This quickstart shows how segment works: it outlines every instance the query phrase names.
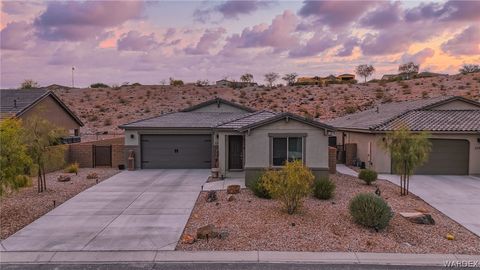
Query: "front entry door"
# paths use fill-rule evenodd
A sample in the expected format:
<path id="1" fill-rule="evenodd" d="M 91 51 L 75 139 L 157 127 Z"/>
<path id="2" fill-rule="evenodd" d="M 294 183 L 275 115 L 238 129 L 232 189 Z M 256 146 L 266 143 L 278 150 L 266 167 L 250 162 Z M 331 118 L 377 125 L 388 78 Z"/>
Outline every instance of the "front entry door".
<path id="1" fill-rule="evenodd" d="M 229 170 L 242 170 L 243 168 L 243 136 L 235 135 L 230 135 L 232 136 L 228 136 L 228 166 Z"/>

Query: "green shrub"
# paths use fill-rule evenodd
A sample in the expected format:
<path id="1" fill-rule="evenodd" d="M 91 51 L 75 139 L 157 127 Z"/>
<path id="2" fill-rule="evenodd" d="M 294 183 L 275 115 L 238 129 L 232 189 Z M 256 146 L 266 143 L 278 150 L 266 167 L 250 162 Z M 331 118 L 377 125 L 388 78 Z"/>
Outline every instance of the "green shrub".
<path id="1" fill-rule="evenodd" d="M 349 207 L 350 213 L 356 223 L 360 224 L 367 227 L 374 228 L 378 230 L 385 228 L 389 223 L 390 220 L 393 216 L 391 209 L 385 201 L 380 197 L 372 193 L 360 193 L 353 198 L 350 202 Z"/>
<path id="2" fill-rule="evenodd" d="M 15 178 L 15 184 L 17 188 L 27 187 L 32 186 L 32 182 L 31 178 L 27 175 L 17 175 Z"/>
<path id="3" fill-rule="evenodd" d="M 92 84 L 91 83 L 90 88 L 109 88 L 109 86 L 103 83 L 93 83 L 95 84 Z"/>
<path id="4" fill-rule="evenodd" d="M 248 187 L 257 197 L 267 199 L 271 199 L 271 195 L 269 194 L 268 189 L 267 191 L 263 185 L 263 183 L 262 178 L 258 178 L 258 179 L 250 183 L 249 183 Z"/>
<path id="5" fill-rule="evenodd" d="M 77 163 L 73 163 L 69 165 L 68 165 L 65 170 L 65 172 L 69 173 L 73 173 L 78 174 L 79 168 L 79 164 Z"/>
<path id="6" fill-rule="evenodd" d="M 328 177 L 322 177 L 322 178 L 315 182 L 314 189 L 314 196 L 319 199 L 323 200 L 327 200 L 333 197 L 333 193 L 336 187 L 335 183 L 327 178 Z"/>
<path id="7" fill-rule="evenodd" d="M 377 180 L 378 174 L 373 170 L 368 169 L 364 169 L 362 170 L 361 170 L 358 176 L 358 178 L 364 181 L 365 181 L 366 184 L 369 185 L 373 182 Z"/>
<path id="8" fill-rule="evenodd" d="M 281 170 L 269 170 L 264 173 L 261 179 L 263 186 L 274 199 L 279 199 L 283 205 L 288 214 L 293 214 L 302 204 L 304 198 L 311 194 L 314 176 L 310 169 L 303 165 L 302 161 L 298 160 L 291 162 L 287 162 L 285 166 L 283 166 Z"/>

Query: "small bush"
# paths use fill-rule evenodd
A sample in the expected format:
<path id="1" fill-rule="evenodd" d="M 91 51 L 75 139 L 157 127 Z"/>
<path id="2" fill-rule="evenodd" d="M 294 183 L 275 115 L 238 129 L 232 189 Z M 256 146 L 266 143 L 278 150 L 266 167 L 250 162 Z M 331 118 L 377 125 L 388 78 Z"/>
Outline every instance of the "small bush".
<path id="1" fill-rule="evenodd" d="M 17 175 L 15 178 L 15 185 L 18 189 L 19 188 L 25 187 L 32 186 L 32 182 L 31 178 L 27 175 Z"/>
<path id="2" fill-rule="evenodd" d="M 79 168 L 79 164 L 77 163 L 73 163 L 69 165 L 68 165 L 65 170 L 65 172 L 69 173 L 73 173 L 78 174 Z"/>
<path id="3" fill-rule="evenodd" d="M 314 177 L 310 169 L 303 165 L 302 161 L 297 160 L 292 162 L 287 162 L 285 166 L 280 170 L 269 170 L 262 175 L 263 186 L 274 199 L 279 199 L 283 205 L 288 214 L 293 214 L 302 204 L 303 198 L 311 194 Z"/>
<path id="4" fill-rule="evenodd" d="M 257 197 L 267 199 L 271 199 L 271 196 L 268 191 L 263 185 L 263 183 L 262 178 L 257 179 L 257 180 L 250 183 L 249 183 L 248 187 Z"/>
<path id="5" fill-rule="evenodd" d="M 377 230 L 383 229 L 388 225 L 390 220 L 393 216 L 391 209 L 385 201 L 380 197 L 372 193 L 361 193 L 357 195 L 350 201 L 349 208 L 350 213 L 356 223 L 360 224 L 367 227 L 374 228 Z"/>
<path id="6" fill-rule="evenodd" d="M 373 170 L 368 169 L 364 169 L 362 170 L 361 170 L 358 176 L 358 178 L 364 181 L 365 181 L 366 184 L 369 185 L 373 182 L 377 180 L 378 174 Z"/>
<path id="7" fill-rule="evenodd" d="M 93 83 L 95 84 L 92 84 L 91 83 L 90 88 L 109 88 L 109 86 L 103 83 Z"/>
<path id="8" fill-rule="evenodd" d="M 319 179 L 321 180 L 316 181 L 314 187 L 314 196 L 319 199 L 323 200 L 327 200 L 333 197 L 333 193 L 336 187 L 335 183 L 327 178 L 328 177 L 323 177 Z"/>

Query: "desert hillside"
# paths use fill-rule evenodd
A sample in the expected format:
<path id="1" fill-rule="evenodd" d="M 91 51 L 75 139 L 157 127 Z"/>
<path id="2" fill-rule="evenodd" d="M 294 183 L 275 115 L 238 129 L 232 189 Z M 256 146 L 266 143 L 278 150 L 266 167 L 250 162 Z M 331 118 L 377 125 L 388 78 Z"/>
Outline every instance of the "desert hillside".
<path id="1" fill-rule="evenodd" d="M 264 87 L 256 87 L 237 89 L 213 86 L 205 86 L 201 87 L 193 85 L 175 86 L 149 85 L 132 85 L 115 88 L 95 88 L 71 89 L 55 86 L 50 87 L 85 123 L 81 133 L 92 139 L 89 134 L 101 133 L 106 134 L 118 134 L 122 132 L 118 125 L 168 112 L 175 111 L 201 102 L 212 98 L 216 96 L 258 109 L 268 109 L 274 111 L 287 111 L 324 120 L 372 107 L 377 103 L 417 99 L 442 95 L 459 95 L 480 100 L 480 73 L 463 75 L 455 75 L 443 77 L 417 79 L 397 82 L 370 82 L 366 84 L 347 84 L 323 86 L 285 86 L 272 89 Z"/>

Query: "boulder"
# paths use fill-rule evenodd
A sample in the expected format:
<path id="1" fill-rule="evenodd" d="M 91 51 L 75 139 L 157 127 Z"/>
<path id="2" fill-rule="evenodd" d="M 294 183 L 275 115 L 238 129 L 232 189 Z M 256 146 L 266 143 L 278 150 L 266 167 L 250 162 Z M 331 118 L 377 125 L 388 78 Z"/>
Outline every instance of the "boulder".
<path id="1" fill-rule="evenodd" d="M 240 185 L 229 185 L 227 188 L 227 194 L 236 194 L 240 193 Z"/>
<path id="2" fill-rule="evenodd" d="M 98 174 L 94 172 L 91 172 L 93 173 L 89 173 L 87 176 L 87 179 L 98 179 Z"/>
<path id="3" fill-rule="evenodd" d="M 433 225 L 436 223 L 435 222 L 431 215 L 429 214 L 418 212 L 404 212 L 399 214 L 408 220 L 413 223 L 420 224 Z"/>
<path id="4" fill-rule="evenodd" d="M 57 179 L 58 182 L 66 182 L 71 181 L 71 180 L 70 176 L 66 175 L 59 175 Z"/>
<path id="5" fill-rule="evenodd" d="M 236 199 L 234 195 L 228 195 L 227 197 L 227 201 L 232 202 L 230 201 L 235 201 L 235 199 Z"/>
<path id="6" fill-rule="evenodd" d="M 227 230 L 223 229 L 219 231 L 218 236 L 219 239 L 225 239 L 229 236 L 229 232 Z"/>
<path id="7" fill-rule="evenodd" d="M 200 239 L 205 239 L 214 238 L 218 236 L 218 232 L 215 226 L 211 224 L 207 224 L 209 225 L 206 225 L 197 229 L 197 238 Z"/>
<path id="8" fill-rule="evenodd" d="M 184 244 L 193 244 L 195 242 L 195 238 L 192 235 L 188 234 L 184 234 L 181 239 L 181 243 Z"/>
<path id="9" fill-rule="evenodd" d="M 207 202 L 212 202 L 217 201 L 217 196 L 216 191 L 212 190 L 213 191 L 209 191 L 206 199 Z"/>

